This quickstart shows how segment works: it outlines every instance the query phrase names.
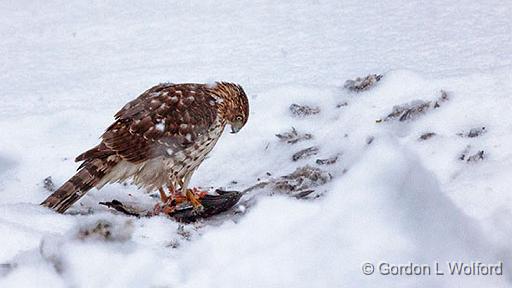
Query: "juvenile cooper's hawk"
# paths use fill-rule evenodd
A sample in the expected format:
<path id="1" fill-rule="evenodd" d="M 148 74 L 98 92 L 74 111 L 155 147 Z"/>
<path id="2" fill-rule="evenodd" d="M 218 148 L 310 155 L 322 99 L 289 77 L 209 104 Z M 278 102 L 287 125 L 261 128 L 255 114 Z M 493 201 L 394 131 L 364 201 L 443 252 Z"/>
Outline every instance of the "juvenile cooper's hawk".
<path id="1" fill-rule="evenodd" d="M 116 121 L 110 126 L 102 136 L 102 143 L 78 156 L 75 161 L 83 161 L 76 174 L 45 200 L 41 205 L 51 208 L 60 213 L 64 212 L 94 186 L 99 189 L 108 183 L 121 182 L 131 178 L 133 183 L 150 191 L 158 189 L 167 209 L 171 199 L 175 205 L 177 198 L 190 201 L 196 209 L 201 209 L 200 199 L 193 189 L 187 189 L 192 175 L 214 146 L 228 123 L 233 133 L 237 132 L 247 123 L 249 111 L 248 98 L 240 85 L 223 82 L 217 82 L 213 84 L 160 84 L 146 91 L 137 98 L 124 106 L 115 116 Z M 164 186 L 170 190 L 172 196 L 165 195 Z"/>

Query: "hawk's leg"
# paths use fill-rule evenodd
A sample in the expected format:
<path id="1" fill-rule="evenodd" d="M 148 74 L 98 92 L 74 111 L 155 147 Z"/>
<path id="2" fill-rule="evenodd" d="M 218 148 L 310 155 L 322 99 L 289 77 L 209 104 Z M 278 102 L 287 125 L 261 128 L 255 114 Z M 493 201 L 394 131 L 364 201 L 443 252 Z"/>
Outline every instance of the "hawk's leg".
<path id="1" fill-rule="evenodd" d="M 169 214 L 173 212 L 176 208 L 176 206 L 182 203 L 187 202 L 191 203 L 195 211 L 201 212 L 204 208 L 200 201 L 207 193 L 200 190 L 196 188 L 191 189 L 187 188 L 191 178 L 193 171 L 189 171 L 182 179 L 178 180 L 176 184 L 180 186 L 179 190 L 174 187 L 176 187 L 175 183 L 169 183 L 167 187 L 169 191 L 169 195 L 167 195 L 162 187 L 158 188 L 162 204 L 159 203 L 155 205 L 154 214 L 164 213 Z"/>
<path id="2" fill-rule="evenodd" d="M 160 196 L 162 202 L 165 203 L 168 201 L 169 197 L 170 196 L 167 196 L 163 188 L 161 187 L 157 190 L 159 190 Z"/>
<path id="3" fill-rule="evenodd" d="M 166 187 L 169 189 L 170 193 L 169 199 L 174 200 L 175 205 L 176 204 L 179 204 L 184 202 L 188 199 L 185 196 L 180 193 L 181 192 L 177 190 L 174 185 L 170 184 Z"/>
<path id="4" fill-rule="evenodd" d="M 200 212 L 204 210 L 204 208 L 200 201 L 200 199 L 206 195 L 206 192 L 201 192 L 196 188 L 188 189 L 188 185 L 192 176 L 192 175 L 195 170 L 192 170 L 187 173 L 183 178 L 178 181 L 178 184 L 180 184 L 181 192 L 185 193 L 186 199 L 187 200 L 193 205 L 194 209 L 195 210 Z"/>
<path id="5" fill-rule="evenodd" d="M 163 188 L 161 187 L 157 190 L 159 190 L 161 201 L 163 202 L 162 205 L 159 203 L 156 204 L 153 210 L 153 214 L 158 215 L 158 214 L 163 213 L 168 214 L 173 212 L 176 206 L 176 202 L 172 197 L 172 193 L 171 196 L 167 196 Z"/>
<path id="6" fill-rule="evenodd" d="M 201 212 L 205 209 L 204 208 L 200 201 L 200 199 L 207 193 L 205 192 L 198 192 L 200 191 L 196 188 L 191 188 L 193 189 L 187 189 L 186 192 L 186 197 L 189 202 L 193 205 L 195 210 Z M 206 193 L 202 195 L 201 196 L 202 193 Z"/>

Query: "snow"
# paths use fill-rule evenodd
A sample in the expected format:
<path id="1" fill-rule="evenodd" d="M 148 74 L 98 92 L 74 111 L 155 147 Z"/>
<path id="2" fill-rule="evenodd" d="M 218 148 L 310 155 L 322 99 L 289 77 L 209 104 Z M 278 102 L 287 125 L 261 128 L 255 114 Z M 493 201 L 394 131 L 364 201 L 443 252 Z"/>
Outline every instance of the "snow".
<path id="1" fill-rule="evenodd" d="M 510 194 L 512 165 L 510 109 L 512 102 L 511 21 L 512 5 L 499 1 L 341 1 L 151 1 L 137 4 L 120 1 L 47 1 L 39 4 L 24 0 L 0 2 L 0 117 L 0 265 L 0 287 L 412 287 L 511 287 L 512 198 Z M 133 98 L 157 83 L 233 81 L 242 85 L 250 99 L 250 119 L 238 134 L 225 133 L 192 180 L 191 185 L 241 190 L 267 180 L 272 183 L 308 164 L 331 174 L 332 180 L 316 188 L 311 198 L 297 199 L 270 186 L 250 191 L 236 209 L 212 220 L 183 226 L 162 216 L 138 219 L 113 213 L 97 202 L 115 199 L 149 208 L 158 200 L 130 185 L 113 184 L 90 192 L 64 216 L 37 206 L 48 194 L 42 180 L 51 175 L 57 186 L 70 178 L 77 167 L 73 157 L 98 143 L 98 137 L 112 121 L 112 115 Z M 504 262 L 503 276 L 403 276 L 363 275 L 362 263 L 428 264 L 460 261 Z M 442 94 L 445 90 L 449 100 L 406 121 L 381 121 L 399 105 L 436 101 Z M 360 93 L 342 88 L 346 80 L 375 73 L 383 74 L 382 80 Z M 274 135 L 291 131 L 293 126 L 300 135 L 311 133 L 312 137 L 290 145 Z M 293 104 L 319 108 L 318 114 L 295 117 L 289 107 Z M 319 147 L 316 155 L 292 161 L 293 154 L 310 147 Z M 458 160 L 465 150 L 468 157 L 484 150 L 482 161 Z M 337 157 L 332 165 L 318 165 L 315 160 Z M 484 127 L 486 132 L 474 137 L 463 136 Z M 418 141 L 424 133 L 436 133 L 429 139 Z"/>

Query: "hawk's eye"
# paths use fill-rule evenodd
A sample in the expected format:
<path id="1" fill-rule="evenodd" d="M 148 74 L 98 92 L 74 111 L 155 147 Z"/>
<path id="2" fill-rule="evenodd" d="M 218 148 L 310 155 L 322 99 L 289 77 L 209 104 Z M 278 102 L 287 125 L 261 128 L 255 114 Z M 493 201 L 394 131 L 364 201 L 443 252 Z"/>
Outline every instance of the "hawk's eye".
<path id="1" fill-rule="evenodd" d="M 243 119 L 244 118 L 240 115 L 239 115 L 235 117 L 235 121 L 241 122 Z"/>

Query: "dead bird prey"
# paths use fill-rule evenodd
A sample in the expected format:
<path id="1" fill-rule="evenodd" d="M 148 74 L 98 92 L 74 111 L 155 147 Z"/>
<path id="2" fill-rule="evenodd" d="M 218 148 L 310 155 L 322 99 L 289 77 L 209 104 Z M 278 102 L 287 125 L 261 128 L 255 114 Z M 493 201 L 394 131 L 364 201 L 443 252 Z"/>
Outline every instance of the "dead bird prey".
<path id="1" fill-rule="evenodd" d="M 100 189 L 107 183 L 122 182 L 132 178 L 133 183 L 150 191 L 159 190 L 161 199 L 164 204 L 161 210 L 167 213 L 171 212 L 178 203 L 189 201 L 197 211 L 202 209 L 201 198 L 205 193 L 199 193 L 198 189 L 189 189 L 188 184 L 194 172 L 215 145 L 226 125 L 230 125 L 232 134 L 237 132 L 247 123 L 249 112 L 249 105 L 247 97 L 241 86 L 233 83 L 218 82 L 211 84 L 160 84 L 146 91 L 134 100 L 126 104 L 115 116 L 115 121 L 101 137 L 102 141 L 99 145 L 78 156 L 75 161 L 83 161 L 76 174 L 40 204 L 58 212 L 63 213 L 93 187 Z M 164 186 L 171 192 L 169 196 L 165 193 Z"/>

